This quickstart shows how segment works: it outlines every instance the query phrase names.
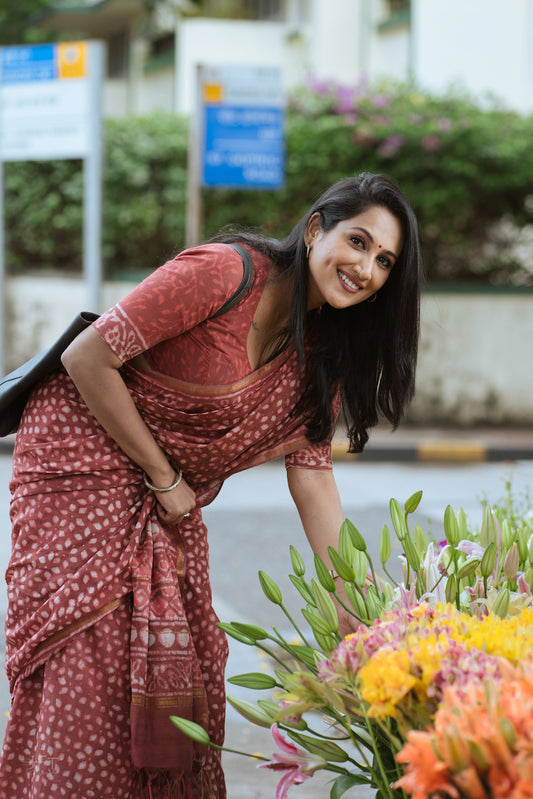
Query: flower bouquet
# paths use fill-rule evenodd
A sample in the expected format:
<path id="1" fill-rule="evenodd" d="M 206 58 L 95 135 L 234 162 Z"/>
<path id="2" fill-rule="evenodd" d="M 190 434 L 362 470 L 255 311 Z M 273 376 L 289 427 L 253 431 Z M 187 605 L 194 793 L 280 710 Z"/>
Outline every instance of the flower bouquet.
<path id="1" fill-rule="evenodd" d="M 464 511 L 447 508 L 444 515 L 445 541 L 432 541 L 416 523 L 411 531 L 409 517 L 421 502 L 422 492 L 417 492 L 402 505 L 393 498 L 390 503 L 391 524 L 402 548 L 402 579 L 395 580 L 390 576 L 391 536 L 387 525 L 382 530 L 379 554 L 382 574 L 377 572 L 363 537 L 349 520 L 343 523 L 337 548 L 328 551 L 338 577 L 315 555 L 315 575 L 308 579 L 302 556 L 291 546 L 292 583 L 306 604 L 301 613 L 306 625 L 299 625 L 288 613 L 279 587 L 266 573 L 258 572 L 263 592 L 288 618 L 296 633 L 296 642 L 274 630 L 234 622 L 220 625 L 230 636 L 269 655 L 273 664 L 272 673 L 251 673 L 231 677 L 228 682 L 256 690 L 269 690 L 269 696 L 253 702 L 227 697 L 232 706 L 251 722 L 270 728 L 279 751 L 260 766 L 282 771 L 275 799 L 285 799 L 289 787 L 303 783 L 321 768 L 333 773 L 330 799 L 338 799 L 356 785 L 369 785 L 380 799 L 446 797 L 453 799 L 532 799 L 533 795 L 533 525 L 528 510 L 520 513 L 511 500 L 493 508 L 486 504 L 480 530 L 470 530 Z M 210 745 L 208 734 L 196 725 L 174 717 L 172 722 L 196 739 Z M 354 616 L 355 632 L 343 638 L 339 634 L 338 607 Z"/>

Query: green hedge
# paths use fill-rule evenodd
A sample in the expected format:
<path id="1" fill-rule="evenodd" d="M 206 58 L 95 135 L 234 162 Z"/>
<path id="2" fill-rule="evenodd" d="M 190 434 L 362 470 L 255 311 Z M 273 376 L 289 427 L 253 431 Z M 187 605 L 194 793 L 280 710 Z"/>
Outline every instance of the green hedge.
<path id="1" fill-rule="evenodd" d="M 258 228 L 282 237 L 326 186 L 338 178 L 365 170 L 383 172 L 397 181 L 409 197 L 419 217 L 427 273 L 430 280 L 524 284 L 533 283 L 533 119 L 491 106 L 483 109 L 466 97 L 434 97 L 407 86 L 314 84 L 292 95 L 287 114 L 286 183 L 276 193 L 241 190 L 213 190 L 204 192 L 204 232 L 206 236 L 229 224 Z M 106 274 L 148 272 L 184 245 L 187 144 L 187 120 L 169 114 L 142 118 L 109 119 L 105 124 L 105 167 L 103 248 Z M 37 268 L 73 270 L 81 264 L 82 178 L 80 163 L 58 161 L 8 164 L 5 169 L 8 245 L 8 266 L 11 272 Z"/>

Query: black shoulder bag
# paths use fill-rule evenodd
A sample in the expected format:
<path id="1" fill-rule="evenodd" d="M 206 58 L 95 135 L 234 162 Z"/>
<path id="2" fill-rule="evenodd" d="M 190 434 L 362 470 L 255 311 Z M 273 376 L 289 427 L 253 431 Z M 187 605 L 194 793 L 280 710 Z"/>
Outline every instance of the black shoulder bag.
<path id="1" fill-rule="evenodd" d="M 70 343 L 85 329 L 93 323 L 100 315 L 86 311 L 78 314 L 56 341 L 47 349 L 32 358 L 0 380 L 0 437 L 4 437 L 16 431 L 31 390 L 42 379 L 61 368 L 61 356 Z M 218 317 L 231 309 L 244 297 L 253 282 L 254 266 L 249 252 L 243 247 L 237 244 L 228 244 L 238 252 L 243 261 L 243 279 L 235 293 L 211 318 Z"/>

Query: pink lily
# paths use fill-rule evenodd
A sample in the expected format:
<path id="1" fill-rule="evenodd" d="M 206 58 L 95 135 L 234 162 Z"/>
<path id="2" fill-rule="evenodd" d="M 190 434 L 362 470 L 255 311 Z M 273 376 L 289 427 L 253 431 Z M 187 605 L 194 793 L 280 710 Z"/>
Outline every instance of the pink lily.
<path id="1" fill-rule="evenodd" d="M 314 756 L 308 752 L 287 741 L 281 734 L 276 725 L 272 725 L 271 731 L 275 744 L 283 751 L 273 753 L 273 759 L 257 766 L 270 768 L 276 770 L 288 771 L 279 781 L 276 792 L 276 799 L 286 799 L 289 788 L 295 785 L 301 784 L 310 778 L 315 771 L 327 765 L 327 761 L 319 756 Z"/>

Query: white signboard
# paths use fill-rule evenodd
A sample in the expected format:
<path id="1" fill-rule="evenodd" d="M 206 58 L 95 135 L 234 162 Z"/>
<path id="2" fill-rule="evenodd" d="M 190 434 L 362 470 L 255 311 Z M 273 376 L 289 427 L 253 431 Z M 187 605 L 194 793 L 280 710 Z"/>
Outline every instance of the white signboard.
<path id="1" fill-rule="evenodd" d="M 36 45 L 0 47 L 0 375 L 3 371 L 5 302 L 5 282 L 3 184 L 3 162 L 52 159 L 83 159 L 84 187 L 83 271 L 86 280 L 87 310 L 99 310 L 101 276 L 102 135 L 101 126 L 101 95 L 103 75 L 103 45 L 98 42 L 81 41 Z"/>
<path id="2" fill-rule="evenodd" d="M 94 110 L 91 93 L 89 42 L 71 42 L 65 43 L 0 48 L 0 158 L 6 161 L 63 158 L 83 158 L 90 149 L 90 117 Z"/>

